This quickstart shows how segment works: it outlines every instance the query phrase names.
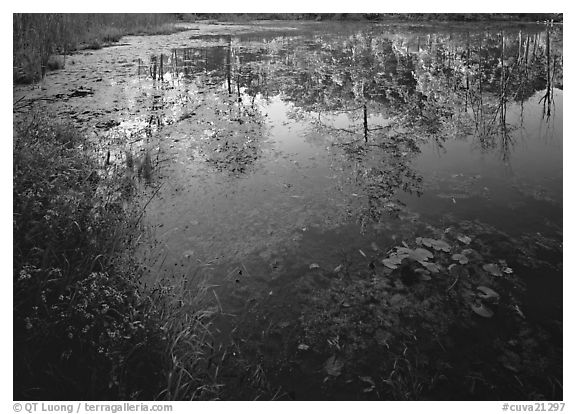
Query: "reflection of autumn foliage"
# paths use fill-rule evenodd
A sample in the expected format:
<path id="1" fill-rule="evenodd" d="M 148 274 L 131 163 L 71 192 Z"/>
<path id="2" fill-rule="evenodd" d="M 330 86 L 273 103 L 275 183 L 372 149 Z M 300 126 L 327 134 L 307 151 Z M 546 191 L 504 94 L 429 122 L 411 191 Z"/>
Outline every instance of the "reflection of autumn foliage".
<path id="1" fill-rule="evenodd" d="M 383 215 L 402 213 L 404 205 L 396 198 L 399 191 L 418 195 L 422 195 L 422 176 L 411 167 L 411 161 L 420 151 L 417 139 L 410 134 L 379 134 L 377 143 L 364 144 L 362 141 L 342 142 L 334 146 L 335 163 L 334 167 L 342 172 L 338 186 L 339 190 L 347 194 L 357 191 L 353 197 L 348 199 L 347 211 L 354 212 L 354 218 L 360 222 L 363 228 L 370 222 L 378 222 Z"/>
<path id="2" fill-rule="evenodd" d="M 501 109 L 502 101 L 523 101 L 552 82 L 551 87 L 562 87 L 561 29 L 554 28 L 545 33 L 520 31 L 487 32 L 477 35 L 461 32 L 434 35 L 416 32 L 410 34 L 361 32 L 345 37 L 316 37 L 313 47 L 287 43 L 285 48 L 275 51 L 280 55 L 273 65 L 266 61 L 268 85 L 274 90 L 282 91 L 287 100 L 308 111 L 329 111 L 350 109 L 366 103 L 371 113 L 383 113 L 403 126 L 413 128 L 415 133 L 452 135 L 455 131 L 477 126 L 482 116 L 490 123 L 494 112 Z M 551 39 L 549 51 L 546 40 L 547 32 Z M 552 76 L 546 76 L 552 64 Z M 553 56 L 547 59 L 548 52 Z"/>
<path id="3" fill-rule="evenodd" d="M 542 90 L 547 91 L 543 103 L 550 109 L 554 88 L 562 88 L 562 28 L 544 27 L 500 30 L 470 31 L 463 26 L 431 31 L 424 27 L 402 28 L 373 26 L 346 30 L 340 34 L 315 33 L 305 38 L 278 34 L 235 38 L 228 36 L 214 38 L 214 47 L 174 50 L 172 67 L 185 76 L 202 73 L 210 77 L 212 84 L 220 84 L 237 101 L 276 96 L 292 104 L 294 114 L 329 135 L 340 149 L 339 159 L 350 173 L 346 178 L 362 184 L 367 196 L 359 201 L 366 216 L 375 219 L 384 211 L 394 210 L 398 204 L 392 200 L 397 190 L 419 193 L 421 179 L 410 168 L 410 161 L 419 151 L 419 143 L 432 141 L 440 145 L 448 138 L 469 135 L 476 137 L 480 149 L 501 152 L 505 160 L 513 144 L 509 131 L 521 126 L 509 124 L 506 108 L 513 102 L 522 102 Z M 217 165 L 240 166 L 232 172 L 243 172 L 243 166 L 250 163 L 244 156 L 251 151 L 243 140 L 241 146 L 233 145 L 227 137 L 223 142 L 215 139 L 208 158 Z M 346 114 L 349 125 L 335 122 L 337 114 Z"/>

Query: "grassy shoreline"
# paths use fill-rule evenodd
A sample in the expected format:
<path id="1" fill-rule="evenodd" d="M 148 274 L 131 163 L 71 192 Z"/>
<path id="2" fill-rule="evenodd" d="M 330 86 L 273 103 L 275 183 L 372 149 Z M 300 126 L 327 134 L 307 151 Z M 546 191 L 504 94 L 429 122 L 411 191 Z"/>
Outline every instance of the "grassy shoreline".
<path id="1" fill-rule="evenodd" d="M 211 311 L 202 285 L 184 289 L 173 282 L 170 286 L 157 285 L 150 289 L 143 288 L 138 281 L 141 271 L 130 255 L 131 239 L 137 230 L 135 208 L 125 207 L 125 187 L 130 185 L 131 178 L 99 166 L 88 152 L 90 143 L 70 125 L 62 121 L 55 121 L 46 115 L 35 115 L 16 124 L 13 148 L 13 225 L 14 247 L 13 283 L 14 289 L 14 399 L 19 400 L 132 400 L 179 399 L 200 398 L 210 391 L 211 377 L 203 364 L 210 350 L 207 326 Z"/>
<path id="2" fill-rule="evenodd" d="M 172 14 L 21 14 L 15 13 L 13 17 L 13 80 L 15 84 L 24 84 L 36 82 L 42 79 L 48 70 L 58 69 L 65 66 L 65 56 L 79 50 L 88 49 L 99 49 L 103 47 L 120 41 L 122 37 L 129 35 L 155 35 L 170 34 L 184 30 L 176 25 L 178 19 Z M 55 57 L 60 54 L 60 58 Z"/>

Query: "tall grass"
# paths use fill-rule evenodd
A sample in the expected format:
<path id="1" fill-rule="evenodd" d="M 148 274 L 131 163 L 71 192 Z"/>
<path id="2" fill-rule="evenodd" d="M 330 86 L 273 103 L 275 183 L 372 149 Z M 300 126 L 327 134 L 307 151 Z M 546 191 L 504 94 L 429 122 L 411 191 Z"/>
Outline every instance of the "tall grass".
<path id="1" fill-rule="evenodd" d="M 171 14 L 38 14 L 13 14 L 13 40 L 14 54 L 13 59 L 14 81 L 18 83 L 28 83 L 37 81 L 43 78 L 48 68 L 47 64 L 52 54 L 65 54 L 83 47 L 98 48 L 107 43 L 119 41 L 122 36 L 132 34 L 163 34 L 172 33 L 178 30 L 173 24 L 176 20 L 176 16 Z"/>
<path id="2" fill-rule="evenodd" d="M 126 185 L 125 178 L 93 160 L 88 151 L 91 145 L 72 126 L 45 116 L 36 115 L 16 124 L 13 151 L 14 306 L 14 399 L 34 400 L 73 399 L 93 400 L 110 399 L 182 399 L 206 395 L 213 383 L 205 362 L 210 351 L 208 325 L 212 312 L 202 284 L 189 284 L 185 279 L 149 289 L 140 286 L 139 281 L 142 272 L 130 255 L 131 238 L 135 236 L 137 216 L 126 204 L 121 188 Z"/>

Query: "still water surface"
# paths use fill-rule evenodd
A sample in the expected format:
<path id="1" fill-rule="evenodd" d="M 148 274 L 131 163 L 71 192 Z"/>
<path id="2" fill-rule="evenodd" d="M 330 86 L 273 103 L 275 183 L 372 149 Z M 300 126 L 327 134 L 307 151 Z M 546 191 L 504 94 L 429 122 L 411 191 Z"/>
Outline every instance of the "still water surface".
<path id="1" fill-rule="evenodd" d="M 316 339 L 309 326 L 324 326 L 309 315 L 331 309 L 322 298 L 330 294 L 344 309 L 355 308 L 348 294 L 337 296 L 362 282 L 365 273 L 385 279 L 391 270 L 381 260 L 400 246 L 413 247 L 418 237 L 458 234 L 472 238 L 471 246 L 519 278 L 511 283 L 495 281 L 490 286 L 517 292 L 520 285 L 527 287 L 520 307 L 509 306 L 522 318 L 526 315 L 544 325 L 558 346 L 562 335 L 562 210 L 563 94 L 561 29 L 538 26 L 480 28 L 471 26 L 345 25 L 303 24 L 238 35 L 192 36 L 166 52 L 140 58 L 137 77 L 127 85 L 140 114 L 123 120 L 116 130 L 128 135 L 146 131 L 146 139 L 135 140 L 127 151 L 151 153 L 155 169 L 144 192 L 151 197 L 145 215 L 154 244 L 144 243 L 140 253 L 150 272 L 147 283 L 178 277 L 207 276 L 222 316 L 215 326 L 223 342 L 247 348 L 254 337 L 255 359 L 277 361 L 284 352 L 300 364 L 296 371 L 279 369 L 275 381 L 298 398 L 357 398 L 362 392 L 327 387 L 310 379 L 324 371 L 328 379 L 340 377 L 339 355 L 360 374 L 362 365 L 355 352 L 381 328 L 357 336 L 348 350 L 334 334 L 335 319 L 329 319 L 328 350 L 319 350 L 308 360 L 295 356 Z M 471 349 L 485 339 L 492 345 L 504 343 L 493 338 L 462 340 L 461 349 Z M 405 286 L 385 301 L 393 315 Z M 434 317 L 436 335 L 443 331 L 442 312 Z M 473 385 L 462 398 L 484 398 Z M 401 331 L 402 322 L 388 322 L 389 332 Z M 503 316 L 493 326 L 508 329 Z M 351 280 L 341 285 L 342 268 Z M 464 360 L 453 365 L 468 373 Z M 458 275 L 446 291 L 457 289 Z M 464 287 L 464 298 L 477 297 Z M 440 390 L 428 396 L 443 398 Z M 421 298 L 412 304 L 419 310 Z M 370 370 L 372 359 L 363 369 Z"/>
<path id="2" fill-rule="evenodd" d="M 392 27 L 346 25 L 338 27 L 309 25 L 254 35 L 191 37 L 190 47 L 174 48 L 169 55 L 147 57 L 159 66 L 139 76 L 140 85 L 155 75 L 154 83 L 141 85 L 142 93 L 152 97 L 152 104 L 136 125 L 147 124 L 156 133 L 160 162 L 164 187 L 148 207 L 147 221 L 161 227 L 157 236 L 171 262 L 183 257 L 202 263 L 214 260 L 238 260 L 255 252 L 267 257 L 277 248 L 296 246 L 310 228 L 328 230 L 351 224 L 344 246 L 358 234 L 365 235 L 406 218 L 449 226 L 451 221 L 466 219 L 479 220 L 515 236 L 527 231 L 558 235 L 562 225 L 562 54 L 561 33 L 533 26 L 515 29 L 473 30 L 461 28 Z M 401 240 L 404 234 L 387 235 Z"/>

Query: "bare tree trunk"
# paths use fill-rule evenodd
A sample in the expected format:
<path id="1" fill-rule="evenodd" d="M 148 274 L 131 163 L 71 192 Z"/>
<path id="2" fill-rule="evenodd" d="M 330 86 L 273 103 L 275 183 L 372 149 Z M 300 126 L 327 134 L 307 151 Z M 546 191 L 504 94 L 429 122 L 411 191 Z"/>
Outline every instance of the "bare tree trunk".
<path id="1" fill-rule="evenodd" d="M 228 42 L 228 47 L 226 64 L 227 82 L 228 90 L 228 94 L 231 95 L 232 94 L 231 83 L 231 37 L 229 37 Z"/>
<path id="2" fill-rule="evenodd" d="M 364 123 L 364 134 L 365 142 L 368 142 L 368 124 L 367 109 L 367 105 L 365 104 L 363 105 Z"/>

